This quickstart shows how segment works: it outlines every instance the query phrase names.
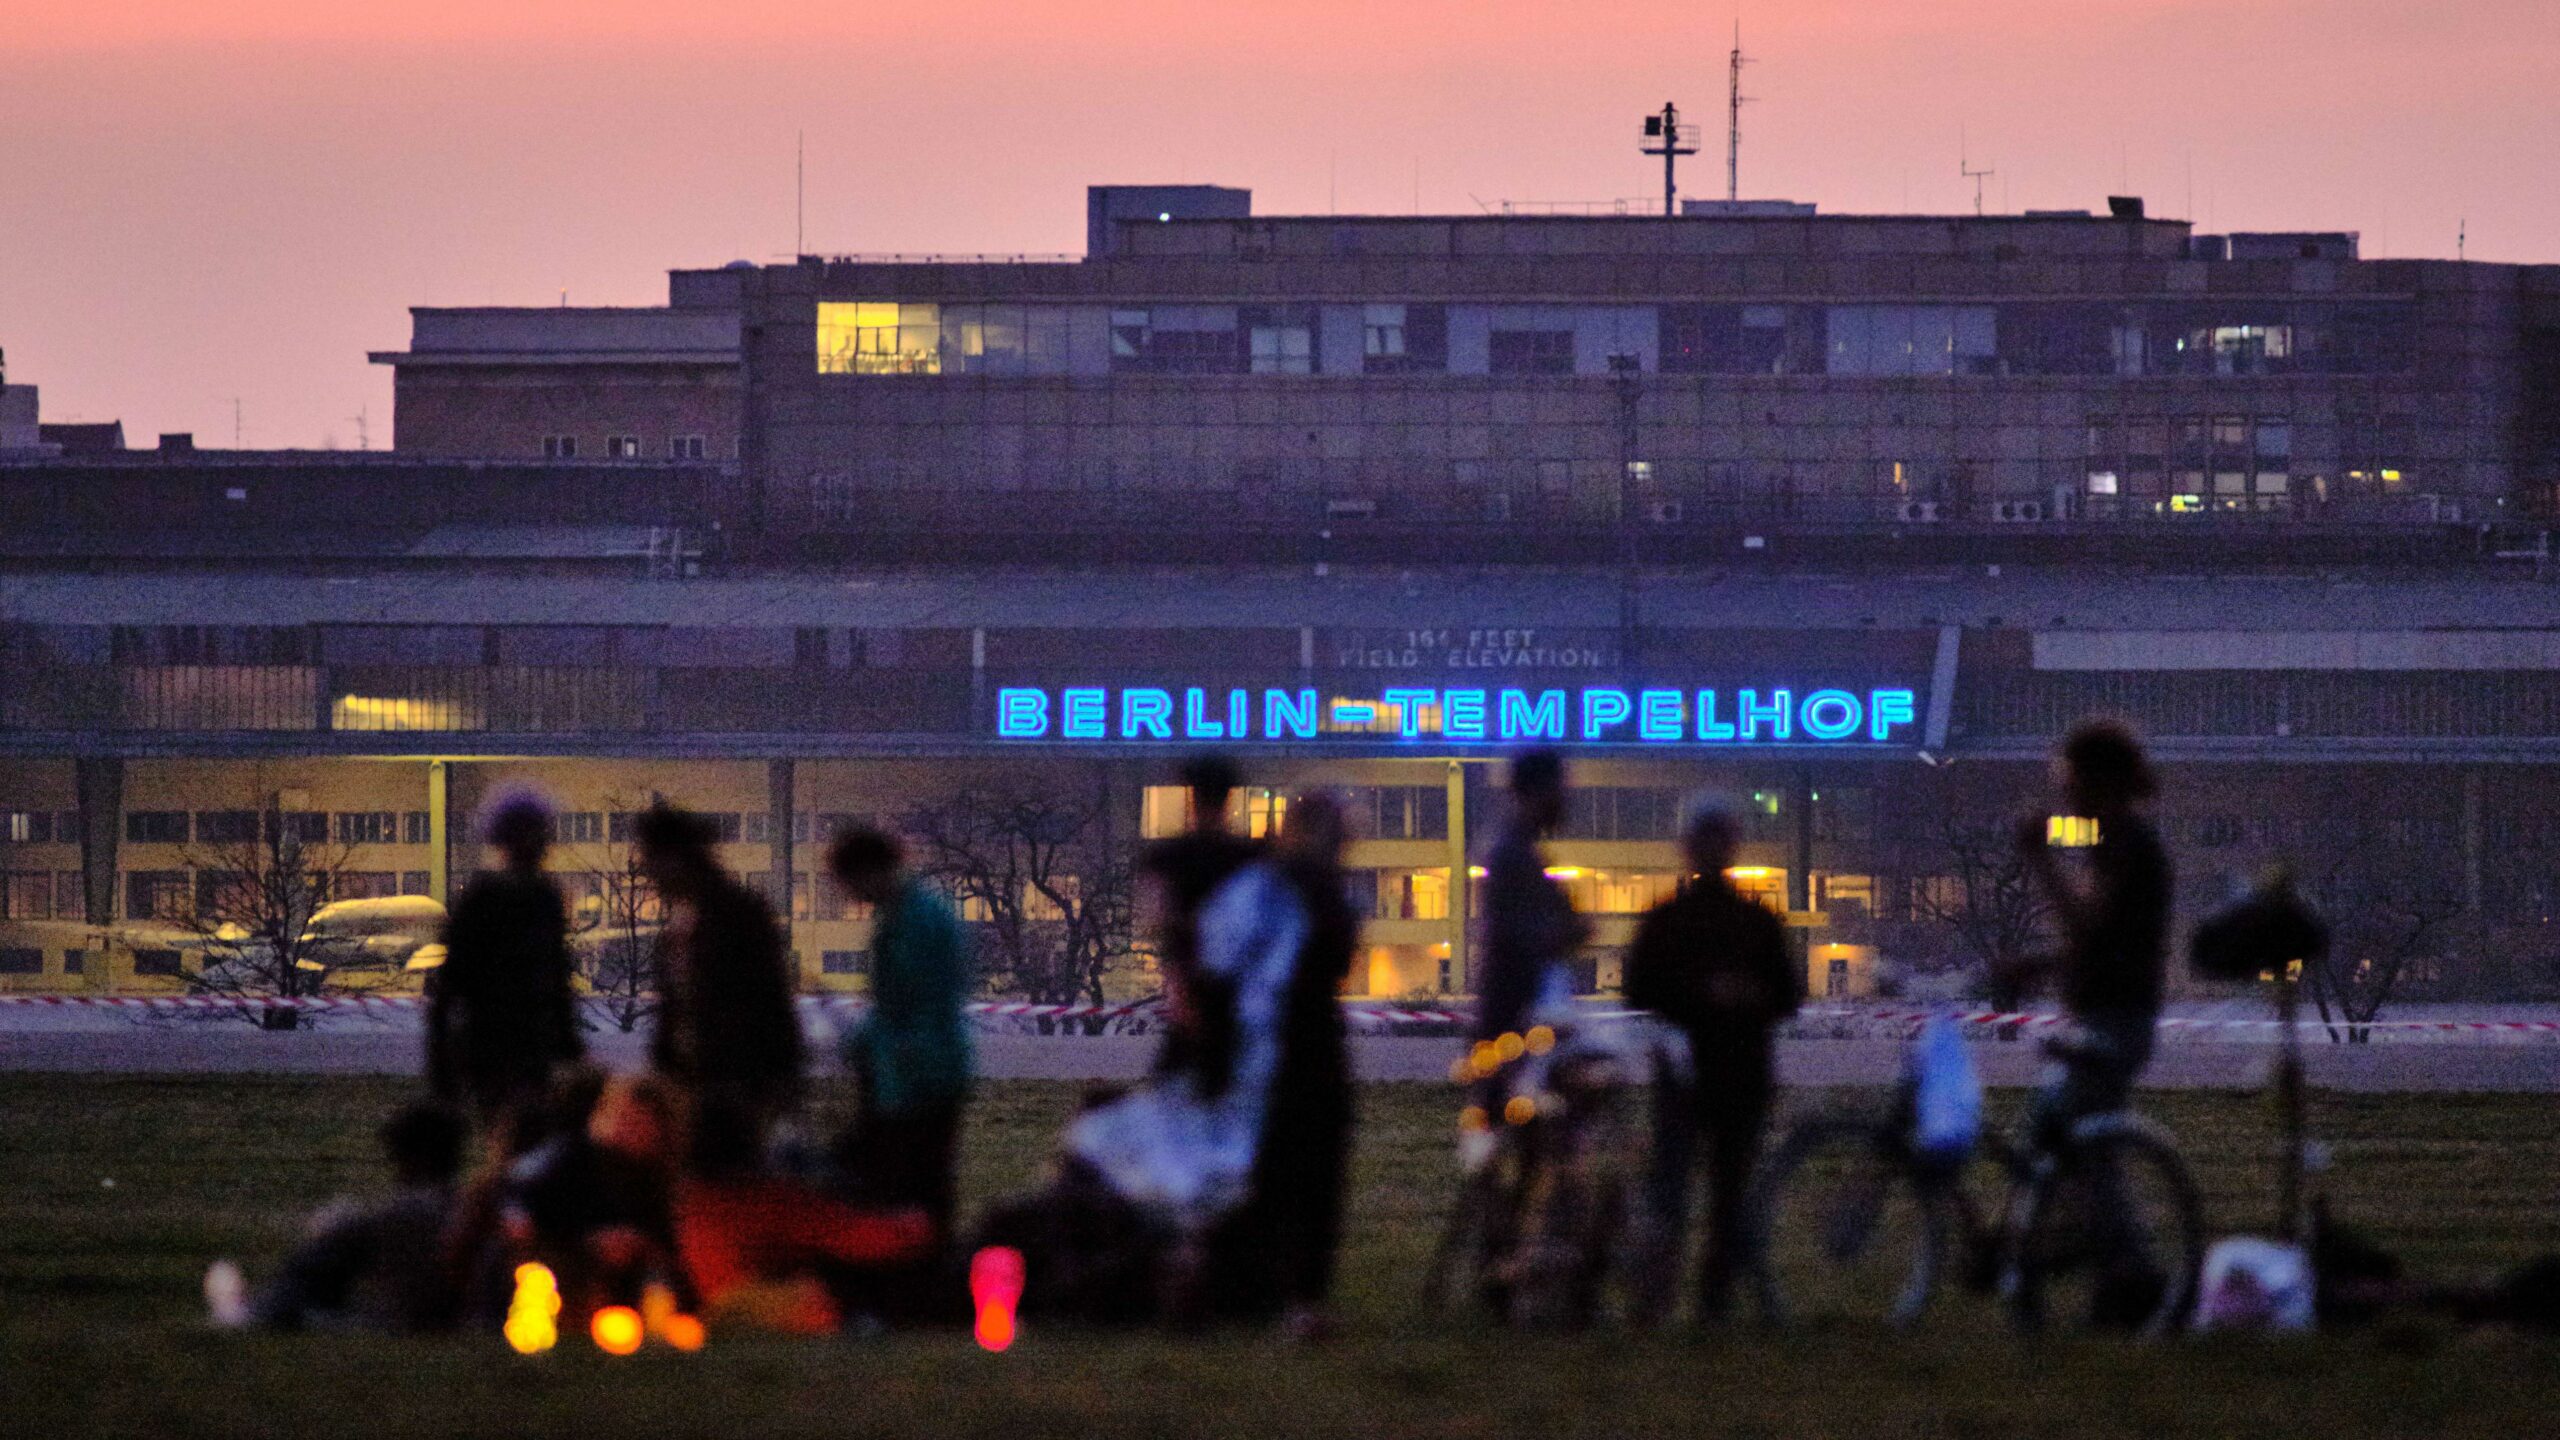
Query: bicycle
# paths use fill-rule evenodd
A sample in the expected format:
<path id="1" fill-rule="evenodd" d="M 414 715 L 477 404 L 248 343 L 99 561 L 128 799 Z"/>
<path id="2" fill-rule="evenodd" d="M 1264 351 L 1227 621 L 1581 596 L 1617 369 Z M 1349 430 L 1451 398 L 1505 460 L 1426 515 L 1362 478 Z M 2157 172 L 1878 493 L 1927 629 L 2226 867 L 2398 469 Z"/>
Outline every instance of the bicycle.
<path id="1" fill-rule="evenodd" d="M 1423 1302 L 1436 1312 L 1464 1300 L 1507 1322 L 1536 1327 L 1580 1326 L 1601 1318 L 1614 1278 L 1633 1313 L 1650 1304 L 1648 1252 L 1661 1230 L 1644 1215 L 1642 1172 L 1635 1156 L 1632 1093 L 1640 1068 L 1671 1063 L 1661 1035 L 1630 1025 L 1609 1036 L 1586 1026 L 1541 1026 L 1474 1045 L 1452 1075 L 1473 1088 L 1460 1120 L 1461 1188 L 1423 1280 Z"/>
<path id="2" fill-rule="evenodd" d="M 2180 1324 L 2193 1298 L 2204 1242 L 2202 1209 L 2192 1180 L 2167 1130 L 2128 1110 L 2085 1116 L 2050 1149 L 1983 1134 L 1965 1156 L 1948 1160 L 1923 1153 L 1916 1143 L 1916 1086 L 1907 1075 L 1880 1116 L 1820 1116 L 1795 1128 L 1773 1153 L 1750 1202 L 1763 1309 L 1778 1321 L 1918 1323 L 1951 1270 L 1967 1291 L 1998 1295 L 2015 1327 L 2033 1332 L 2066 1315 L 2086 1325 L 2158 1335 Z M 2066 1059 L 2080 1040 L 2048 1040 L 2047 1052 Z"/>

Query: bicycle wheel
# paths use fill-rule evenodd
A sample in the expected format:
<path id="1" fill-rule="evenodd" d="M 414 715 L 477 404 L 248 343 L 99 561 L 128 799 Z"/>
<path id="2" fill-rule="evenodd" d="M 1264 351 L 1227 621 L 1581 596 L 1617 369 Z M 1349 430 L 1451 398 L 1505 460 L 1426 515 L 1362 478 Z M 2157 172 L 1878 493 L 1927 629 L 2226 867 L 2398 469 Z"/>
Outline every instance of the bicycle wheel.
<path id="1" fill-rule="evenodd" d="M 1862 1121 L 1816 1121 L 1795 1131 L 1775 1152 L 1757 1189 L 1753 1209 L 1764 1312 L 1775 1321 L 1819 1327 L 1861 1324 L 1910 1325 L 1924 1312 L 1936 1285 L 1946 1247 L 1945 1198 L 1910 1163 L 1894 1128 Z"/>
<path id="2" fill-rule="evenodd" d="M 2012 1320 L 2022 1331 L 2046 1328 L 2111 1329 L 2149 1337 L 2168 1332 L 2183 1320 L 2193 1297 L 2205 1239 L 2201 1208 L 2192 1180 L 2168 1136 L 2138 1121 L 2106 1118 L 2078 1129 L 2067 1151 L 2042 1163 L 2019 1195 L 2011 1216 L 2012 1255 L 2003 1279 Z"/>
<path id="3" fill-rule="evenodd" d="M 1421 1298 L 1425 1310 L 1438 1319 L 1454 1305 L 1480 1305 L 1498 1316 L 1508 1307 L 1499 1270 L 1510 1247 L 1516 1197 L 1509 1156 L 1497 1155 L 1465 1177 L 1424 1277 Z"/>

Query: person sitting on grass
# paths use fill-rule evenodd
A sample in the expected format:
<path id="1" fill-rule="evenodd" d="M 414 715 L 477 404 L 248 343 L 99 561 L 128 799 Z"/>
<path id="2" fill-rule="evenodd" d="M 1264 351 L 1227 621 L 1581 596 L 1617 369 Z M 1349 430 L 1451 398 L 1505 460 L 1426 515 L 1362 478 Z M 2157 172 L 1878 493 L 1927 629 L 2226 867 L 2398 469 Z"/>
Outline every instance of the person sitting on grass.
<path id="1" fill-rule="evenodd" d="M 377 1132 L 393 1171 L 394 1191 L 372 1204 L 338 1201 L 314 1216 L 308 1238 L 289 1255 L 271 1282 L 243 1307 L 233 1295 L 213 1294 L 216 1323 L 286 1331 L 317 1329 L 399 1333 L 433 1332 L 449 1328 L 454 1318 L 454 1293 L 442 1260 L 441 1239 L 452 1205 L 464 1140 L 464 1122 L 458 1113 L 440 1104 L 419 1101 L 401 1108 Z M 209 1293 L 227 1288 L 209 1280 Z"/>

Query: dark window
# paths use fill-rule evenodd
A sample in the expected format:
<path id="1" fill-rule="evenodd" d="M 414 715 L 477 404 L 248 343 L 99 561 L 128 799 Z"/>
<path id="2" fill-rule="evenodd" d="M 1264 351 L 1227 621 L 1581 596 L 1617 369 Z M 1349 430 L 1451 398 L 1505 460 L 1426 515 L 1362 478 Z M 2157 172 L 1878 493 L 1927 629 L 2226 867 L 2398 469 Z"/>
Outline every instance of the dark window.
<path id="1" fill-rule="evenodd" d="M 637 459 L 641 457 L 641 442 L 638 436 L 607 436 L 605 453 L 607 459 Z"/>
<path id="2" fill-rule="evenodd" d="M 138 948 L 133 953 L 134 961 L 133 972 L 138 976 L 154 976 L 177 977 L 183 974 L 181 952 L 175 949 L 161 948 Z"/>
<path id="3" fill-rule="evenodd" d="M 115 664 L 141 666 L 291 666 L 311 663 L 310 631 L 304 627 L 178 625 L 174 626 L 118 626 L 112 631 L 111 650 Z"/>
<path id="4" fill-rule="evenodd" d="M 55 812 L 45 811 L 0 811 L 0 842 L 23 843 L 44 843 L 55 839 Z M 66 841 L 76 839 L 76 831 L 63 836 Z"/>
<path id="5" fill-rule="evenodd" d="M 194 889 L 189 871 L 130 871 L 126 877 L 126 919 L 130 921 L 183 920 L 191 918 Z"/>
<path id="6" fill-rule="evenodd" d="M 86 950 L 78 948 L 70 948 L 63 952 L 62 973 L 66 976 L 76 976 L 86 974 Z"/>
<path id="7" fill-rule="evenodd" d="M 1447 313 L 1445 305 L 1371 304 L 1363 307 L 1363 369 L 1365 373 L 1443 373 L 1447 365 Z"/>
<path id="8" fill-rule="evenodd" d="M 402 814 L 402 836 L 404 844 L 423 845 L 431 842 L 430 814 L 426 811 L 410 811 Z"/>
<path id="9" fill-rule="evenodd" d="M 2115 367 L 2113 329 L 2119 313 L 2103 306 L 2070 304 L 2023 304 L 2001 307 L 1997 334 L 1998 357 L 2002 368 L 2010 374 L 2071 376 L 2111 374 Z"/>
<path id="10" fill-rule="evenodd" d="M 554 839 L 561 843 L 580 844 L 599 843 L 605 838 L 602 812 L 567 812 L 554 817 Z"/>
<path id="11" fill-rule="evenodd" d="M 1236 308 L 1215 306 L 1160 306 L 1112 311 L 1110 367 L 1115 373 L 1169 373 L 1214 374 L 1240 373 L 1247 369 Z"/>
<path id="12" fill-rule="evenodd" d="M 852 975 L 869 973 L 869 950 L 829 949 L 821 951 L 821 971 L 825 974 Z"/>
<path id="13" fill-rule="evenodd" d="M 399 893 L 403 895 L 426 895 L 430 893 L 431 885 L 431 874 L 426 871 L 404 871 L 400 874 Z"/>
<path id="14" fill-rule="evenodd" d="M 306 845 L 327 843 L 330 831 L 329 816 L 326 812 L 284 812 L 271 815 L 280 839 L 287 839 Z"/>
<path id="15" fill-rule="evenodd" d="M 261 834 L 259 813 L 250 810 L 195 812 L 194 825 L 197 841 L 206 844 L 232 844 L 255 843 Z"/>
<path id="16" fill-rule="evenodd" d="M 1665 373 L 1720 374 L 1769 374 L 1784 369 L 1787 329 L 1785 307 L 1693 304 L 1659 306 L 1660 368 Z"/>
<path id="17" fill-rule="evenodd" d="M 336 840 L 340 845 L 397 843 L 399 838 L 399 816 L 397 812 L 346 812 L 336 815 Z"/>
<path id="18" fill-rule="evenodd" d="M 578 447 L 576 437 L 568 435 L 543 436 L 542 445 L 544 459 L 553 460 L 568 460 L 577 458 Z"/>
<path id="19" fill-rule="evenodd" d="M 0 918 L 23 920 L 51 919 L 55 913 L 53 876 L 49 871 L 10 872 L 0 876 Z"/>
<path id="20" fill-rule="evenodd" d="M 1676 837 L 1680 791 L 1648 787 L 1592 787 L 1574 791 L 1565 821 L 1558 833 L 1561 838 L 1587 840 L 1668 840 Z"/>
<path id="21" fill-rule="evenodd" d="M 743 842 L 743 812 L 704 812 L 701 817 L 713 828 L 719 843 L 734 844 Z"/>
<path id="22" fill-rule="evenodd" d="M 707 458 L 707 441 L 704 435 L 694 434 L 671 437 L 668 449 L 669 459 L 700 460 Z"/>
<path id="23" fill-rule="evenodd" d="M 184 811 L 137 811 L 128 813 L 126 820 L 126 838 L 129 843 L 163 843 L 186 844 L 189 839 L 189 814 Z"/>
<path id="24" fill-rule="evenodd" d="M 1255 374 L 1307 375 L 1316 372 L 1318 314 L 1312 305 L 1243 306 L 1238 317 L 1245 336 L 1249 372 Z"/>
<path id="25" fill-rule="evenodd" d="M 401 894 L 397 872 L 341 871 L 329 877 L 328 898 L 332 901 L 388 898 Z"/>
<path id="26" fill-rule="evenodd" d="M 1574 372 L 1574 336 L 1571 330 L 1499 330 L 1490 335 L 1489 367 L 1491 374 L 1526 374 L 1568 375 Z"/>
<path id="27" fill-rule="evenodd" d="M 37 975 L 43 972 L 43 951 L 35 948 L 17 947 L 0 947 L 0 975 Z"/>

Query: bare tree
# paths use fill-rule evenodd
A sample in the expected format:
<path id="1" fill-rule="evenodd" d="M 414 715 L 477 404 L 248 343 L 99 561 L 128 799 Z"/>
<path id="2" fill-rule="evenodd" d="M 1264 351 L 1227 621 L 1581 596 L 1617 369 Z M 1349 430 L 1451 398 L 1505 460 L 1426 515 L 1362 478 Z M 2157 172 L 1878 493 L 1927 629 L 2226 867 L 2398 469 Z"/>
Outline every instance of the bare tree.
<path id="1" fill-rule="evenodd" d="M 2396 830 L 2408 820 L 2408 808 L 2356 786 L 2332 785 L 2315 795 L 2303 828 L 2305 853 L 2296 866 L 2301 891 L 2329 923 L 2333 938 L 2326 960 L 2307 969 L 2302 984 L 2334 1041 L 2366 1043 L 2374 1022 L 2426 961 L 2436 959 L 2469 908 L 2460 875 L 2440 847 Z"/>
<path id="2" fill-rule="evenodd" d="M 332 900 L 344 898 L 351 846 L 331 839 L 325 814 L 281 811 L 270 802 L 258 809 L 218 812 L 232 828 L 199 838 L 181 853 L 192 875 L 192 894 L 161 897 L 161 912 L 147 918 L 173 925 L 196 940 L 203 956 L 201 967 L 186 976 L 192 992 L 242 1000 L 242 1015 L 272 1027 L 289 1027 L 303 1019 L 293 1008 L 261 1006 L 255 1001 L 317 997 L 332 988 L 332 972 L 311 927 L 312 918 Z"/>
<path id="3" fill-rule="evenodd" d="M 1018 778 L 965 788 L 906 812 L 900 826 L 914 844 L 918 871 L 942 883 L 975 921 L 972 927 L 982 971 L 994 989 L 1038 1003 L 1102 1002 L 1104 976 L 1114 964 L 1134 953 L 1134 874 L 1130 858 L 1110 835 L 1107 791 L 1099 784 L 1083 796 Z"/>
<path id="4" fill-rule="evenodd" d="M 575 868 L 570 899 L 570 941 L 576 971 L 605 1021 L 623 1034 L 635 1031 L 656 1012 L 654 949 L 664 917 L 660 899 L 640 864 L 638 850 L 626 828 L 616 834 L 611 817 L 632 815 L 642 808 L 617 795 L 605 797 L 608 828 L 602 841 L 566 849 L 566 857 Z"/>
<path id="5" fill-rule="evenodd" d="M 1997 820 L 1949 812 L 1939 820 L 1930 848 L 1930 862 L 1913 885 L 1913 913 L 1948 932 L 1959 955 L 1995 974 L 2016 973 L 2024 963 L 2051 950 L 2055 912 L 2014 848 L 2009 828 Z"/>

